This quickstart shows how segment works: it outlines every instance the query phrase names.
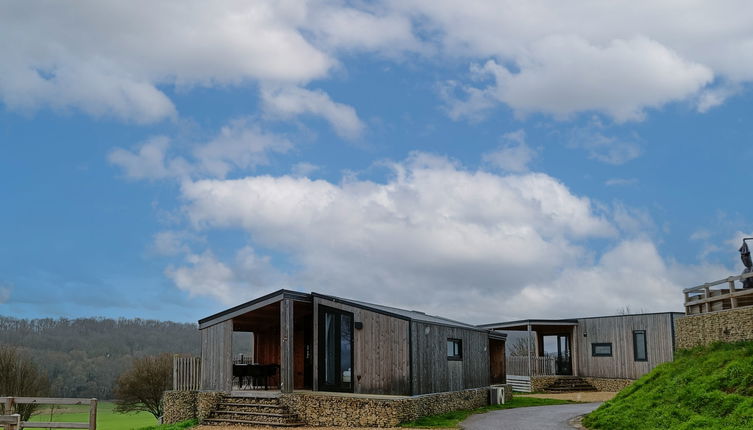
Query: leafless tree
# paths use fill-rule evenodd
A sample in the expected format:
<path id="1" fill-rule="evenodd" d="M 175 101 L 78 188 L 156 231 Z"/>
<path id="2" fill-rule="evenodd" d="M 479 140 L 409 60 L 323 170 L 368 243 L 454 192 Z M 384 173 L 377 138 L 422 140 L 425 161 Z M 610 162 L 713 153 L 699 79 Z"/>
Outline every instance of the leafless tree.
<path id="1" fill-rule="evenodd" d="M 155 356 L 149 356 L 135 359 L 130 369 L 125 372 L 118 378 L 115 389 L 116 403 L 115 412 L 133 412 L 142 411 L 149 412 L 157 418 L 163 415 L 162 398 L 164 391 L 171 389 L 172 385 L 172 355 L 166 353 Z"/>
<path id="2" fill-rule="evenodd" d="M 0 396 L 29 397 L 47 396 L 49 389 L 49 382 L 47 376 L 34 364 L 29 356 L 18 349 L 14 347 L 0 345 Z M 0 403 L 0 415 L 19 413 L 22 421 L 27 421 L 39 405 L 33 404 L 15 404 L 12 411 L 5 411 L 5 405 Z"/>

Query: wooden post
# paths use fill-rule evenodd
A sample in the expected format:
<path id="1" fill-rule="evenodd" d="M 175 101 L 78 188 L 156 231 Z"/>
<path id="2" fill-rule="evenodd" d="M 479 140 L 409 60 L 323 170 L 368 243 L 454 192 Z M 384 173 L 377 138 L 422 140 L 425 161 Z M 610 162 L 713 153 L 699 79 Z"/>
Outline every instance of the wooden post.
<path id="1" fill-rule="evenodd" d="M 174 353 L 173 358 L 173 390 L 178 390 L 178 369 L 177 371 L 178 363 L 178 355 Z"/>
<path id="2" fill-rule="evenodd" d="M 731 297 L 730 301 L 731 303 L 731 308 L 733 309 L 737 307 L 737 298 L 731 295 L 735 293 L 735 282 L 734 280 L 730 280 L 729 282 L 728 280 L 729 290 Z"/>
<path id="3" fill-rule="evenodd" d="M 90 401 L 89 425 L 89 430 L 96 430 L 96 425 L 97 425 L 96 421 L 97 417 L 97 399 L 93 397 Z"/>
<path id="4" fill-rule="evenodd" d="M 293 338 L 294 328 L 293 301 L 286 298 L 281 301 L 280 306 L 280 370 L 281 393 L 292 393 L 294 382 L 294 371 L 293 367 L 294 363 L 294 345 Z"/>
<path id="5" fill-rule="evenodd" d="M 7 415 L 11 415 L 14 403 L 14 398 L 12 397 L 8 397 L 6 398 L 5 407 L 5 414 Z"/>
<path id="6" fill-rule="evenodd" d="M 704 287 L 704 298 L 708 300 L 704 303 L 705 308 L 705 312 L 707 313 L 711 312 L 711 302 L 707 299 L 710 299 L 711 295 L 710 293 L 710 289 L 708 286 Z"/>
<path id="7" fill-rule="evenodd" d="M 528 339 L 527 344 L 528 366 L 528 375 L 530 379 L 533 376 L 532 371 L 531 342 L 532 328 L 529 320 L 527 327 L 527 335 Z"/>

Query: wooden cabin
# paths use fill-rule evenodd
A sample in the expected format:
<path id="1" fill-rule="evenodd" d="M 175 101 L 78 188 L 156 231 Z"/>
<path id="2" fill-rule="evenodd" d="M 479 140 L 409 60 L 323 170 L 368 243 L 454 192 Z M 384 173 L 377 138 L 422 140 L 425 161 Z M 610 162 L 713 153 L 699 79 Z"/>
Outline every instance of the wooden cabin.
<path id="1" fill-rule="evenodd" d="M 505 382 L 505 334 L 413 310 L 406 310 L 321 294 L 280 290 L 200 320 L 202 390 L 227 391 L 262 388 L 280 390 L 284 393 L 301 390 L 347 392 L 361 394 L 414 395 L 477 388 Z M 245 369 L 274 369 L 275 373 L 262 381 L 264 387 L 259 387 L 259 378 L 249 383 L 232 376 L 243 366 L 250 366 Z M 243 343 L 246 353 L 243 357 L 233 354 L 233 340 Z M 248 334 L 239 341 L 239 332 Z"/>
<path id="2" fill-rule="evenodd" d="M 533 358 L 521 357 L 512 358 L 509 363 L 508 376 L 511 370 L 521 376 L 575 376 L 595 378 L 626 379 L 637 379 L 662 363 L 673 360 L 675 340 L 675 320 L 683 313 L 667 312 L 555 320 L 523 320 L 481 325 L 482 328 L 506 331 L 524 331 L 529 333 Z"/>

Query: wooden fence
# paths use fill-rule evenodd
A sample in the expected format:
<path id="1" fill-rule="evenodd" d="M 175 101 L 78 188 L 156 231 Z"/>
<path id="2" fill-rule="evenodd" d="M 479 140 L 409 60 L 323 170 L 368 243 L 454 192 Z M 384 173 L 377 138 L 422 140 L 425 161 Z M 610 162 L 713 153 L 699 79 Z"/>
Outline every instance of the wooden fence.
<path id="1" fill-rule="evenodd" d="M 201 389 L 201 359 L 198 357 L 191 357 L 175 355 L 173 358 L 173 390 L 197 390 Z"/>
<path id="2" fill-rule="evenodd" d="M 507 365 L 506 373 L 509 375 L 516 375 L 539 376 L 555 375 L 555 358 L 550 356 L 544 357 L 531 357 L 530 361 L 531 371 L 531 375 L 529 375 L 529 358 L 524 356 L 511 356 L 507 358 L 506 367 Z"/>
<path id="3" fill-rule="evenodd" d="M 685 289 L 683 291 L 685 298 L 685 311 L 687 315 L 698 314 L 749 306 L 753 305 L 753 288 L 743 289 L 741 284 L 739 287 L 736 283 L 748 278 L 753 277 L 753 272 L 741 275 L 728 277 L 728 278 Z"/>
<path id="4" fill-rule="evenodd" d="M 62 405 L 89 405 L 89 422 L 28 422 L 20 421 L 20 416 L 16 414 L 12 415 L 0 415 L 0 426 L 4 426 L 5 430 L 17 430 L 25 428 L 69 429 L 83 429 L 96 430 L 97 404 L 97 399 L 55 398 L 27 397 L 0 397 L 0 401 L 4 406 L 5 413 L 10 413 L 13 409 L 14 405 L 19 404 Z"/>

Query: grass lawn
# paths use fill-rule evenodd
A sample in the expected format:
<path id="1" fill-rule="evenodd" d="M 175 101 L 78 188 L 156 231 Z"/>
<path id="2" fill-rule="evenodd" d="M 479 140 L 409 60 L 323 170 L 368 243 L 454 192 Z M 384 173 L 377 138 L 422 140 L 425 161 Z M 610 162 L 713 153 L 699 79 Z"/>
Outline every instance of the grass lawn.
<path id="1" fill-rule="evenodd" d="M 103 430 L 129 430 L 142 428 L 157 425 L 156 419 L 151 414 L 143 412 L 125 414 L 113 412 L 114 406 L 114 402 L 99 401 L 97 411 L 97 428 Z M 88 405 L 79 405 L 65 406 L 61 405 L 55 407 L 52 419 L 50 419 L 50 406 L 45 406 L 39 409 L 36 415 L 32 416 L 31 421 L 56 422 L 88 422 L 89 416 L 89 409 Z"/>
<path id="2" fill-rule="evenodd" d="M 674 361 L 662 364 L 622 391 L 612 400 L 604 404 L 584 419 L 584 425 L 592 429 L 627 430 L 643 430 L 664 429 L 668 430 L 713 429 L 738 430 L 753 429 L 753 342 L 740 342 L 732 344 L 724 343 L 677 352 Z"/>
<path id="3" fill-rule="evenodd" d="M 555 405 L 576 403 L 568 400 L 548 399 L 514 396 L 512 400 L 504 404 L 485 406 L 477 409 L 469 410 L 460 410 L 438 415 L 423 417 L 417 420 L 401 424 L 402 427 L 417 428 L 456 428 L 460 422 L 466 419 L 470 415 L 498 410 L 525 407 Z"/>

